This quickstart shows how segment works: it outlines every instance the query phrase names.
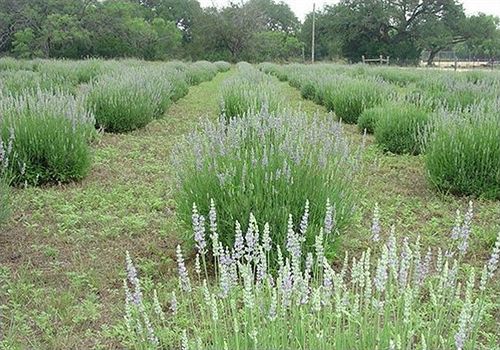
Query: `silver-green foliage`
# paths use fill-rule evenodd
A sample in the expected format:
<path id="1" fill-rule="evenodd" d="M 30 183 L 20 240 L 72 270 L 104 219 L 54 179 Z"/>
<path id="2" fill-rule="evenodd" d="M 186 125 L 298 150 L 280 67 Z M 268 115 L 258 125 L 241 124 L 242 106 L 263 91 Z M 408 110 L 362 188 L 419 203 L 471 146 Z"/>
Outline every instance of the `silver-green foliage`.
<path id="1" fill-rule="evenodd" d="M 462 195 L 474 195 L 500 199 L 500 106 L 498 102 L 491 105 L 485 105 L 479 106 L 467 113 L 441 111 L 438 118 L 432 123 L 426 142 L 425 151 L 426 155 L 425 162 L 430 182 L 440 190 Z"/>
<path id="2" fill-rule="evenodd" d="M 124 282 L 126 294 L 125 341 L 128 348 L 151 349 L 170 347 L 185 349 L 315 349 L 495 349 L 498 343 L 498 334 L 486 326 L 494 322 L 498 304 L 491 283 L 496 277 L 500 252 L 500 232 L 490 258 L 479 271 L 463 262 L 472 225 L 472 205 L 462 219 L 459 215 L 451 240 L 443 243 L 442 247 L 422 247 L 420 241 L 397 235 L 394 229 L 387 233 L 388 239 L 381 241 L 380 218 L 375 213 L 372 228 L 374 241 L 363 253 L 352 256 L 346 253 L 343 263 L 331 264 L 324 256 L 324 231 L 315 231 L 315 252 L 308 253 L 303 244 L 301 232 L 295 229 L 291 217 L 288 227 L 286 248 L 269 239 L 269 226 L 257 224 L 255 217 L 251 216 L 249 230 L 243 234 L 236 225 L 237 245 L 221 245 L 216 249 L 213 269 L 207 270 L 206 261 L 209 257 L 206 244 L 206 237 L 217 233 L 219 218 L 214 211 L 206 218 L 193 211 L 193 227 L 198 249 L 194 270 L 187 269 L 181 248 L 177 246 L 178 282 L 173 289 L 146 290 L 128 253 L 127 258 L 127 278 Z M 270 263 L 269 255 L 277 249 L 279 258 L 276 266 Z"/>
<path id="3" fill-rule="evenodd" d="M 81 100 L 63 92 L 54 91 L 50 93 L 39 91 L 33 94 L 18 96 L 0 96 L 0 125 L 2 153 L 9 155 L 2 163 L 4 170 L 3 178 L 7 178 L 7 182 L 36 184 L 65 182 L 82 179 L 89 172 L 91 161 L 91 152 L 89 143 L 95 133 L 93 115 L 86 111 Z"/>
<path id="4" fill-rule="evenodd" d="M 250 113 L 244 118 L 234 118 L 228 121 L 224 116 L 217 122 L 205 122 L 201 130 L 190 134 L 173 154 L 174 167 L 177 171 L 179 187 L 175 194 L 178 215 L 186 224 L 190 224 L 192 203 L 200 203 L 200 213 L 208 213 L 207 200 L 212 198 L 219 208 L 220 240 L 225 244 L 232 244 L 234 240 L 234 221 L 239 221 L 243 227 L 247 227 L 250 213 L 258 213 L 261 220 L 269 222 L 273 238 L 282 248 L 286 243 L 286 233 L 283 229 L 286 225 L 289 213 L 298 218 L 303 213 L 305 201 L 310 200 L 309 218 L 312 227 L 317 228 L 323 224 L 322 217 L 323 208 L 328 201 L 331 208 L 331 231 L 342 231 L 350 220 L 353 208 L 353 177 L 357 171 L 358 159 L 351 153 L 349 145 L 343 134 L 341 125 L 330 118 L 325 120 L 318 118 L 311 119 L 302 113 L 282 111 L 272 115 L 263 110 L 259 113 Z M 313 237 L 306 231 L 303 236 L 309 248 L 313 245 Z"/>

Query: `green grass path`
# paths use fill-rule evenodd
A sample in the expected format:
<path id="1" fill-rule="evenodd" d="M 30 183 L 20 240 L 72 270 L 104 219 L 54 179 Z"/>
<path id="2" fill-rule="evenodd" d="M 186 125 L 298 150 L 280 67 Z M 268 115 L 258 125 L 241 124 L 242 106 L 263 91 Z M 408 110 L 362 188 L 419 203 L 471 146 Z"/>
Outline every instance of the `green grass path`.
<path id="1" fill-rule="evenodd" d="M 12 197 L 13 211 L 11 219 L 0 235 L 0 327 L 5 338 L 0 348 L 64 349 L 119 348 L 112 326 L 123 318 L 123 293 L 124 259 L 126 249 L 138 260 L 142 272 L 155 278 L 171 275 L 174 269 L 173 258 L 180 228 L 174 216 L 171 195 L 173 187 L 170 151 L 177 140 L 194 127 L 202 116 L 215 117 L 219 108 L 218 92 L 220 83 L 235 71 L 219 74 L 211 81 L 190 88 L 189 94 L 170 107 L 164 118 L 153 122 L 142 130 L 120 135 L 104 134 L 95 147 L 95 160 L 91 174 L 81 183 L 50 187 L 16 190 Z"/>

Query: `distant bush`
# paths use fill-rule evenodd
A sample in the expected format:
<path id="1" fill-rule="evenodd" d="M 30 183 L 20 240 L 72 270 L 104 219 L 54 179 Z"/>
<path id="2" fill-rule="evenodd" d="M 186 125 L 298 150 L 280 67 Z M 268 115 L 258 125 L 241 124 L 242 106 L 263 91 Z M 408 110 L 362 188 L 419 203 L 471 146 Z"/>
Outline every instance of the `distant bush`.
<path id="1" fill-rule="evenodd" d="M 249 112 L 260 112 L 263 108 L 270 112 L 275 112 L 284 105 L 282 97 L 275 92 L 276 87 L 273 85 L 270 77 L 259 71 L 249 64 L 243 63 L 238 64 L 239 70 L 238 74 L 226 80 L 223 84 L 220 91 L 221 99 L 221 114 L 224 114 L 227 118 L 240 117 Z"/>
<path id="2" fill-rule="evenodd" d="M 323 96 L 324 105 L 330 110 L 333 110 L 338 117 L 347 123 L 357 123 L 358 118 L 365 109 L 375 106 L 383 101 L 386 93 L 383 84 L 369 80 L 343 79 L 334 85 L 330 85 L 331 89 L 325 92 Z"/>
<path id="3" fill-rule="evenodd" d="M 180 188 L 176 191 L 177 213 L 186 224 L 191 224 L 192 203 L 199 203 L 198 211 L 204 215 L 210 211 L 208 204 L 212 198 L 219 209 L 219 240 L 228 246 L 234 243 L 234 223 L 237 219 L 243 227 L 247 227 L 250 213 L 259 212 L 262 222 L 269 222 L 272 237 L 277 244 L 284 248 L 286 233 L 281 227 L 286 227 L 289 212 L 297 219 L 303 216 L 307 199 L 311 204 L 308 213 L 309 226 L 317 228 L 323 225 L 324 205 L 330 200 L 332 217 L 325 234 L 331 238 L 330 231 L 343 229 L 351 216 L 353 201 L 352 180 L 357 161 L 350 156 L 348 144 L 342 135 L 341 125 L 333 120 L 312 120 L 302 113 L 289 113 L 281 112 L 275 115 L 262 112 L 249 114 L 244 118 L 233 119 L 228 123 L 224 118 L 215 123 L 206 122 L 202 130 L 188 136 L 175 152 L 174 163 Z M 309 248 L 313 243 L 308 233 L 303 233 Z"/>
<path id="4" fill-rule="evenodd" d="M 395 103 L 393 104 L 387 104 L 374 111 L 376 116 L 376 122 L 374 130 L 375 139 L 379 145 L 384 151 L 388 151 L 397 154 L 411 154 L 415 155 L 420 153 L 421 149 L 421 142 L 420 137 L 429 119 L 429 115 L 427 111 L 411 104 Z"/>
<path id="5" fill-rule="evenodd" d="M 70 95 L 61 92 L 54 94 L 40 91 L 36 94 L 27 96 L 11 97 L 2 96 L 0 100 L 0 113 L 3 117 L 0 123 L 1 138 L 4 145 L 11 144 L 11 149 L 8 164 L 3 164 L 9 173 L 12 183 L 17 184 L 24 183 L 35 184 L 66 182 L 82 179 L 88 173 L 91 163 L 91 151 L 88 143 L 95 133 L 93 116 L 85 111 L 81 102 Z"/>
<path id="6" fill-rule="evenodd" d="M 98 81 L 91 86 L 86 99 L 87 107 L 95 114 L 97 126 L 101 127 L 110 132 L 128 132 L 145 126 L 155 118 L 161 116 L 171 102 L 172 90 L 172 85 L 166 76 L 161 76 L 161 70 L 137 69 L 131 68 L 121 74 L 113 74 L 101 77 Z"/>
<path id="7" fill-rule="evenodd" d="M 197 85 L 203 82 L 211 80 L 214 78 L 218 71 L 218 67 L 214 64 L 210 62 L 206 61 L 199 61 L 189 65 L 187 71 L 188 82 L 192 85 Z"/>
<path id="8" fill-rule="evenodd" d="M 492 108 L 479 108 L 467 114 L 441 111 L 439 119 L 432 125 L 432 130 L 428 136 L 425 150 L 426 156 L 426 166 L 430 182 L 440 190 L 460 195 L 474 195 L 500 199 L 500 108 L 497 106 Z"/>
<path id="9" fill-rule="evenodd" d="M 218 62 L 214 62 L 214 64 L 217 68 L 219 72 L 225 72 L 230 70 L 231 68 L 231 64 L 227 62 L 223 61 L 216 61 Z"/>

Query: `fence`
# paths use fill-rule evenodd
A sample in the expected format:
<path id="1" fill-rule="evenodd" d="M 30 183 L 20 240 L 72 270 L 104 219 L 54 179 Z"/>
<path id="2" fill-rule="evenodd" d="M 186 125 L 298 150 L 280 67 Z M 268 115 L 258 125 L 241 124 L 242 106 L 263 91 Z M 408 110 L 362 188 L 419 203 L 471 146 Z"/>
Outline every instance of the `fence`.
<path id="1" fill-rule="evenodd" d="M 384 59 L 382 55 L 379 56 L 379 58 L 366 58 L 363 54 L 362 57 L 362 62 L 363 64 L 370 63 L 379 63 L 380 65 L 385 64 L 389 65 L 389 62 L 390 56 L 388 56 L 385 58 Z"/>

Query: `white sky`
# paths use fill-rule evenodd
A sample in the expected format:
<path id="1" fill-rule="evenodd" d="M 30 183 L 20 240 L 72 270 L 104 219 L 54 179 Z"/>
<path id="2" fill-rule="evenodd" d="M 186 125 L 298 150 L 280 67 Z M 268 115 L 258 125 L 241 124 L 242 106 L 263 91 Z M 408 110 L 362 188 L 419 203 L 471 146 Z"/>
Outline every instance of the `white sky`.
<path id="1" fill-rule="evenodd" d="M 475 14 L 479 12 L 495 15 L 500 17 L 500 0 L 461 0 L 468 15 Z M 339 1 L 337 0 L 283 0 L 283 2 L 287 3 L 295 13 L 299 19 L 303 20 L 306 14 L 312 11 L 312 5 L 315 1 L 317 9 L 326 4 L 333 4 Z M 219 7 L 226 5 L 231 1 L 227 0 L 199 0 L 202 6 L 206 7 L 214 5 Z M 234 3 L 242 0 L 233 0 Z"/>

